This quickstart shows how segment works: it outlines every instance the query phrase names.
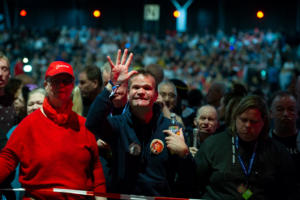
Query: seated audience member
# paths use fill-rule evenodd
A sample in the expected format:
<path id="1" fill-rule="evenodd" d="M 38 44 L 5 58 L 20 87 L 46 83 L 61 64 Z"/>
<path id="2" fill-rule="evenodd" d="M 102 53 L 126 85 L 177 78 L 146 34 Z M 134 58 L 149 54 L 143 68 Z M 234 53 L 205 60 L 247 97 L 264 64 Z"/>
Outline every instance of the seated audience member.
<path id="1" fill-rule="evenodd" d="M 226 131 L 207 138 L 201 146 L 195 157 L 197 168 L 197 174 L 198 186 L 203 189 L 203 199 L 210 199 L 219 200 L 228 199 L 299 199 L 298 192 L 295 182 L 295 167 L 291 158 L 285 148 L 280 144 L 272 140 L 268 137 L 269 129 L 269 115 L 266 103 L 261 97 L 250 95 L 243 98 L 233 110 L 230 127 Z"/>
<path id="2" fill-rule="evenodd" d="M 95 138 L 85 127 L 85 119 L 72 111 L 72 103 L 71 94 L 74 87 L 74 75 L 72 66 L 67 63 L 61 61 L 51 62 L 46 72 L 44 84 L 46 92 L 46 97 L 41 108 L 30 114 L 16 127 L 6 145 L 0 153 L 0 183 L 20 164 L 20 171 L 19 180 L 21 184 L 26 190 L 23 198 L 44 199 L 86 199 L 86 196 L 49 192 L 53 188 L 59 188 L 83 190 L 91 190 L 97 193 L 105 192 L 105 181 L 98 153 L 98 149 Z M 101 197 L 96 197 L 96 199 L 104 199 Z"/>

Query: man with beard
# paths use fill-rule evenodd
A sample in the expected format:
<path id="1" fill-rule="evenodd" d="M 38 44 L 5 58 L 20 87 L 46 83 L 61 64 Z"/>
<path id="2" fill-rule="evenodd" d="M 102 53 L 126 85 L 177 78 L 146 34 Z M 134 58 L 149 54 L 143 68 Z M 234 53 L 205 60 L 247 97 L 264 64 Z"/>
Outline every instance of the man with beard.
<path id="1" fill-rule="evenodd" d="M 88 113 L 90 106 L 96 97 L 101 91 L 102 85 L 102 79 L 101 72 L 99 68 L 95 66 L 87 66 L 80 72 L 79 77 L 79 87 L 81 94 L 83 102 L 83 116 L 86 117 Z"/>
<path id="2" fill-rule="evenodd" d="M 273 121 L 273 128 L 271 131 L 271 136 L 276 140 L 283 144 L 287 149 L 293 159 L 295 163 L 296 168 L 299 169 L 300 167 L 300 136 L 299 132 L 296 127 L 296 121 L 298 116 L 297 113 L 296 102 L 296 98 L 290 93 L 286 91 L 280 91 L 276 93 L 272 99 L 271 110 L 271 118 Z M 299 184 L 300 178 L 300 173 L 297 169 L 297 179 Z"/>

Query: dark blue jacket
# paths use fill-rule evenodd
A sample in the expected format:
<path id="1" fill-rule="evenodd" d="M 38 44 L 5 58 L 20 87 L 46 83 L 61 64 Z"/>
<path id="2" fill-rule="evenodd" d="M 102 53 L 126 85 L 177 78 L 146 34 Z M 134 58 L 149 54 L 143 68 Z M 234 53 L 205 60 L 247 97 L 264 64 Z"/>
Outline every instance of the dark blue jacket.
<path id="1" fill-rule="evenodd" d="M 102 139 L 110 144 L 113 154 L 112 181 L 113 192 L 127 194 L 133 194 L 157 196 L 174 196 L 172 189 L 174 185 L 175 179 L 182 183 L 188 181 L 187 185 L 192 183 L 189 179 L 195 167 L 193 159 L 190 155 L 183 159 L 171 154 L 166 147 L 165 135 L 162 131 L 169 128 L 170 120 L 164 117 L 158 107 L 154 106 L 154 114 L 149 124 L 142 124 L 130 111 L 129 107 L 124 114 L 115 116 L 109 116 L 112 107 L 112 103 L 109 99 L 109 93 L 105 88 L 97 97 L 92 105 L 87 117 L 86 127 L 96 135 L 101 137 Z M 158 139 L 164 142 L 164 149 L 160 154 L 156 155 L 151 152 L 150 145 L 153 139 Z M 139 155 L 133 155 L 129 153 L 129 146 L 135 143 L 141 147 L 141 151 Z"/>

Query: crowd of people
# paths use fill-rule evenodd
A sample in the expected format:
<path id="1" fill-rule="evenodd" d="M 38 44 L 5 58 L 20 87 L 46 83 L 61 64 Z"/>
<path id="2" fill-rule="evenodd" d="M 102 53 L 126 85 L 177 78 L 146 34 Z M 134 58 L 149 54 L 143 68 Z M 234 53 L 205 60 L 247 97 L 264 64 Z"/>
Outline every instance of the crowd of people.
<path id="1" fill-rule="evenodd" d="M 101 67 L 106 61 L 106 55 L 114 55 L 118 48 L 127 48 L 136 54 L 131 67 L 137 68 L 151 64 L 159 64 L 164 68 L 166 78 L 182 78 L 189 87 L 200 89 L 205 93 L 215 79 L 229 84 L 233 81 L 241 81 L 250 86 L 252 90 L 259 88 L 265 91 L 274 91 L 279 88 L 286 89 L 299 67 L 300 49 L 296 44 L 288 44 L 283 34 L 269 30 L 265 31 L 257 29 L 246 31 L 237 31 L 233 29 L 231 33 L 225 34 L 221 30 L 214 34 L 175 34 L 171 32 L 159 37 L 152 34 L 137 32 L 125 33 L 119 30 L 104 30 L 84 27 L 80 28 L 66 27 L 43 31 L 28 29 L 22 27 L 18 30 L 0 32 L 0 48 L 11 60 L 12 68 L 20 63 L 24 57 L 28 58 L 30 63 L 33 67 L 32 77 L 42 86 L 43 76 L 47 68 L 47 64 L 53 60 L 63 60 L 73 65 L 76 76 L 85 65 L 94 65 Z"/>
<path id="2" fill-rule="evenodd" d="M 107 193 L 213 199 L 300 199 L 300 137 L 298 121 L 300 94 L 300 79 L 297 72 L 300 55 L 295 48 L 285 42 L 283 35 L 270 31 L 255 30 L 247 32 L 236 32 L 226 35 L 221 31 L 214 35 L 166 34 L 163 38 L 144 33 L 98 30 L 84 27 L 80 29 L 65 27 L 59 30 L 42 33 L 23 28 L 12 34 L 5 31 L 0 33 L 0 46 L 4 55 L 0 55 L 0 121 L 1 129 L 0 176 L 1 188 L 17 187 L 11 181 L 15 177 L 26 190 L 24 196 L 7 191 L 2 194 L 8 199 L 85 199 L 85 197 L 71 194 L 56 194 L 44 189 L 61 188 L 93 191 L 97 199 L 104 199 Z M 23 71 L 23 57 L 28 58 L 33 70 L 30 74 Z M 176 122 L 176 134 L 172 133 Z"/>

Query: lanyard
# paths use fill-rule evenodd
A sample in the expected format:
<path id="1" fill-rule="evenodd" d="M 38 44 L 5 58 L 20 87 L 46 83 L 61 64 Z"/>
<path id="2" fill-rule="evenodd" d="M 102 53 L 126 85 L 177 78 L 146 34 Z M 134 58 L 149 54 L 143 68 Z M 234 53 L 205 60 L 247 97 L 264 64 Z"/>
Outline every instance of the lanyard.
<path id="1" fill-rule="evenodd" d="M 256 154 L 257 145 L 257 141 L 256 143 L 250 160 L 249 166 L 247 171 L 244 163 L 239 153 L 238 154 L 238 158 L 241 166 L 244 172 L 244 173 L 246 176 L 248 178 L 251 172 L 253 165 Z M 237 135 L 235 139 L 235 145 L 237 151 L 239 147 L 239 140 Z"/>

